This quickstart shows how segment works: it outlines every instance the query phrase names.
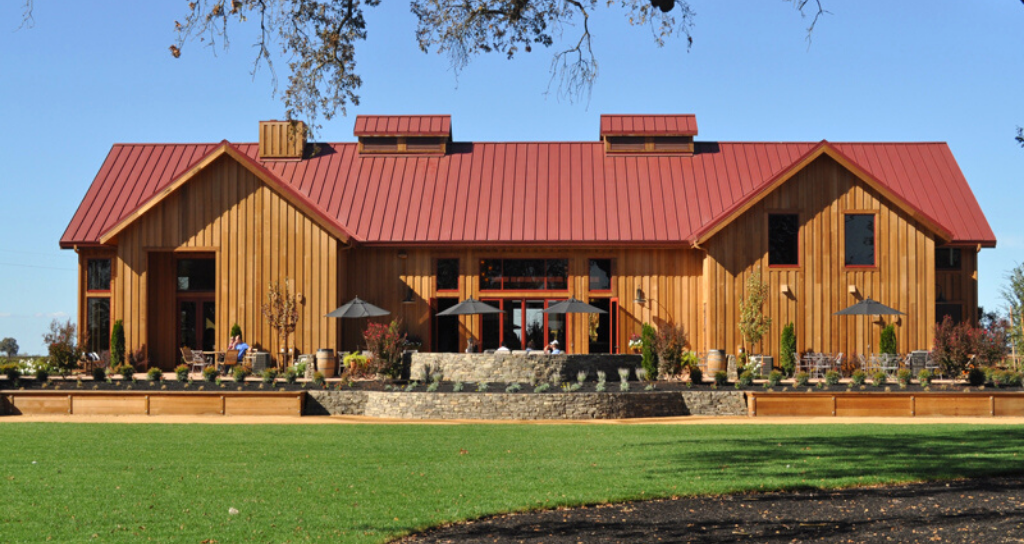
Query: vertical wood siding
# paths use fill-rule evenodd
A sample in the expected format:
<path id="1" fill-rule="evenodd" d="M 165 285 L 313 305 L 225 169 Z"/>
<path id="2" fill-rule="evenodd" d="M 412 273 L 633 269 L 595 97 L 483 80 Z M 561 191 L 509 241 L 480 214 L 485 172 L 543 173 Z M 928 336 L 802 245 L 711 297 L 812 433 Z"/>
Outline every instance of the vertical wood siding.
<path id="1" fill-rule="evenodd" d="M 128 227 L 117 239 L 112 319 L 124 319 L 128 348 L 136 350 L 146 346 L 151 365 L 168 369 L 176 365 L 176 285 L 175 258 L 191 253 L 216 257 L 216 347 L 224 349 L 231 324 L 238 322 L 248 343 L 276 353 L 280 343 L 260 313 L 268 282 L 292 279 L 295 291 L 303 295 L 298 325 L 291 343 L 303 354 L 319 348 L 337 348 L 336 321 L 323 316 L 338 305 L 339 247 L 339 242 L 232 159 L 222 158 Z"/>
<path id="2" fill-rule="evenodd" d="M 899 350 L 931 349 L 935 316 L 934 239 L 919 224 L 904 214 L 831 159 L 822 156 L 712 238 L 706 245 L 710 334 L 708 347 L 735 353 L 742 340 L 738 330 L 739 306 L 747 279 L 756 268 L 770 287 L 765 311 L 772 319 L 771 329 L 758 351 L 778 357 L 780 333 L 787 322 L 795 323 L 798 351 L 865 353 L 869 345 L 877 350 L 881 326 L 867 317 L 831 315 L 857 301 L 847 288 L 855 285 L 862 297 L 869 297 L 906 313 L 896 327 Z M 774 211 L 800 214 L 800 266 L 796 268 L 768 267 L 767 215 Z M 876 268 L 845 268 L 844 264 L 844 214 L 848 212 L 876 213 Z M 789 285 L 793 296 L 781 294 L 781 285 Z"/>

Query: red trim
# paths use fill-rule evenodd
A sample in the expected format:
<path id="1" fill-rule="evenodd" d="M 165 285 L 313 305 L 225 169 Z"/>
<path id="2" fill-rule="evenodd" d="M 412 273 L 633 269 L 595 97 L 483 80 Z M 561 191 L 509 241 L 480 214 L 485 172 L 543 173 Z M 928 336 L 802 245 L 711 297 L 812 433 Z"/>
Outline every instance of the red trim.
<path id="1" fill-rule="evenodd" d="M 789 211 L 771 211 L 767 212 L 766 217 L 767 228 L 765 229 L 767 234 L 768 258 L 768 269 L 793 270 L 799 270 L 802 266 L 802 246 L 803 238 L 801 234 L 802 230 L 800 225 L 801 219 L 799 212 L 790 212 Z M 795 215 L 797 218 L 797 254 L 798 260 L 797 264 L 781 264 L 775 265 L 771 264 L 771 217 L 774 215 L 778 216 L 787 215 Z"/>
<path id="2" fill-rule="evenodd" d="M 842 229 L 843 245 L 843 250 L 842 259 L 844 263 L 843 267 L 846 269 L 865 270 L 877 269 L 879 265 L 878 252 L 878 232 L 879 228 L 878 219 L 878 212 L 873 210 L 848 210 L 843 212 L 843 225 Z M 847 243 L 846 236 L 846 217 L 850 215 L 869 215 L 873 216 L 872 226 L 873 228 L 873 264 L 867 265 L 852 265 L 846 264 L 846 247 Z"/>

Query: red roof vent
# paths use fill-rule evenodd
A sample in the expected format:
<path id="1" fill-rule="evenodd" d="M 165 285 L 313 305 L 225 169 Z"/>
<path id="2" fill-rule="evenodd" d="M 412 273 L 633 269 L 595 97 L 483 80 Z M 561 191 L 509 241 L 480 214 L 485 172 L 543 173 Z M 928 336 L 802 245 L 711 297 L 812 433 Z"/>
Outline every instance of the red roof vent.
<path id="1" fill-rule="evenodd" d="M 426 153 L 445 154 L 447 143 L 451 141 L 451 115 L 413 115 L 399 116 L 377 115 L 361 115 L 356 118 L 354 134 L 359 140 L 359 152 L 369 154 L 380 153 L 417 154 Z"/>
<path id="2" fill-rule="evenodd" d="M 605 144 L 606 153 L 616 154 L 620 153 L 669 154 L 692 155 L 694 149 L 693 138 L 698 134 L 696 118 L 694 114 L 673 114 L 669 115 L 602 115 L 600 135 Z"/>

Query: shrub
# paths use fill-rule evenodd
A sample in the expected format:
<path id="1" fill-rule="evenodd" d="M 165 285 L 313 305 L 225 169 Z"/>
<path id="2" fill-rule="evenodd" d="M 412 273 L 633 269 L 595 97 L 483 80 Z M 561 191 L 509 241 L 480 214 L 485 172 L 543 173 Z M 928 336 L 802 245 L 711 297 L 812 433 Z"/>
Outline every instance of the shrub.
<path id="1" fill-rule="evenodd" d="M 44 341 L 47 345 L 50 364 L 63 374 L 75 368 L 83 353 L 81 346 L 76 342 L 77 332 L 76 326 L 70 319 L 63 323 L 55 319 L 50 323 L 50 331 L 44 335 Z"/>
<path id="2" fill-rule="evenodd" d="M 174 370 L 176 377 L 179 382 L 184 382 L 188 380 L 188 375 L 190 369 L 188 365 L 182 364 L 177 366 Z"/>
<path id="3" fill-rule="evenodd" d="M 343 358 L 343 364 L 345 368 L 345 373 L 354 378 L 372 378 L 375 373 L 371 367 L 368 358 L 356 352 L 352 352 Z"/>
<path id="4" fill-rule="evenodd" d="M 603 382 L 598 382 L 598 383 L 595 388 L 596 393 L 597 392 L 605 392 L 607 388 L 606 382 L 601 381 Z"/>
<path id="5" fill-rule="evenodd" d="M 629 382 L 627 381 L 621 381 L 619 387 L 620 387 L 620 391 L 624 392 L 628 392 L 630 388 Z"/>
<path id="6" fill-rule="evenodd" d="M 901 388 L 905 388 L 910 385 L 912 378 L 912 370 L 904 368 L 897 371 L 897 382 Z"/>
<path id="7" fill-rule="evenodd" d="M 543 383 L 534 388 L 534 393 L 541 393 L 545 392 L 549 390 L 551 386 L 549 383 Z"/>
<path id="8" fill-rule="evenodd" d="M 106 377 L 106 369 L 103 367 L 95 367 L 92 371 L 93 380 L 97 382 L 105 381 Z"/>
<path id="9" fill-rule="evenodd" d="M 577 373 L 576 379 L 577 377 L 577 383 L 581 384 L 585 382 L 588 377 L 589 372 L 585 370 L 577 372 Z"/>
<path id="10" fill-rule="evenodd" d="M 642 366 L 634 368 L 634 372 L 637 378 L 637 380 L 642 382 L 647 380 L 647 371 Z"/>
<path id="11" fill-rule="evenodd" d="M 440 383 L 439 381 L 433 381 L 427 386 L 426 391 L 429 392 L 435 392 L 438 390 Z"/>
<path id="12" fill-rule="evenodd" d="M 699 384 L 703 383 L 703 372 L 699 367 L 694 365 L 689 367 L 690 382 L 695 384 Z"/>
<path id="13" fill-rule="evenodd" d="M 928 387 L 934 378 L 934 374 L 929 370 L 925 369 L 920 371 L 917 377 L 919 384 L 923 387 Z"/>
<path id="14" fill-rule="evenodd" d="M 229 337 L 233 338 L 237 336 L 241 336 L 242 332 L 240 327 L 237 323 L 233 323 L 232 327 L 230 328 Z"/>
<path id="15" fill-rule="evenodd" d="M 872 381 L 873 385 L 881 387 L 885 385 L 888 381 L 888 377 L 885 372 L 880 370 L 876 372 L 872 375 Z"/>
<path id="16" fill-rule="evenodd" d="M 728 384 L 728 373 L 723 370 L 719 370 L 714 375 L 714 383 L 719 386 L 723 386 Z"/>
<path id="17" fill-rule="evenodd" d="M 975 387 L 979 386 L 984 385 L 985 381 L 985 375 L 983 371 L 975 367 L 973 367 L 968 370 L 967 375 L 967 380 L 969 385 Z"/>
<path id="18" fill-rule="evenodd" d="M 658 379 L 658 367 L 656 357 L 656 338 L 654 328 L 648 323 L 642 324 L 641 339 L 642 346 L 641 348 L 642 360 L 641 364 L 647 371 L 647 375 L 653 380 Z"/>
<path id="19" fill-rule="evenodd" d="M 398 379 L 402 377 L 403 371 L 403 354 L 406 338 L 405 334 L 400 332 L 401 328 L 401 319 L 395 319 L 388 325 L 376 323 L 369 323 L 363 336 L 367 346 L 367 350 L 372 353 L 381 373 L 392 379 Z"/>
<path id="20" fill-rule="evenodd" d="M 481 392 L 486 392 L 489 388 L 489 383 L 485 381 L 481 382 L 479 382 L 477 386 L 476 391 Z M 543 384 L 546 385 L 548 384 Z"/>
<path id="21" fill-rule="evenodd" d="M 596 371 L 597 377 L 599 383 L 604 383 L 606 380 L 607 375 L 605 371 L 601 370 L 597 370 L 599 371 Z"/>
<path id="22" fill-rule="evenodd" d="M 249 374 L 249 369 L 242 365 L 236 365 L 232 372 L 233 374 L 234 381 L 241 383 L 245 381 L 245 379 Z"/>
<path id="23" fill-rule="evenodd" d="M 119 319 L 113 323 L 110 342 L 110 365 L 115 366 L 122 364 L 125 359 L 125 338 L 123 321 Z"/>
<path id="24" fill-rule="evenodd" d="M 880 336 L 880 341 L 879 345 L 880 353 L 895 355 L 898 353 L 898 348 L 894 324 L 889 324 L 882 329 Z"/>
<path id="25" fill-rule="evenodd" d="M 1017 371 L 1007 370 L 1005 373 L 1005 382 L 1006 386 L 1011 387 L 1020 387 L 1024 381 L 1024 375 Z"/>
<path id="26" fill-rule="evenodd" d="M 784 328 L 781 335 L 780 346 L 780 361 L 779 365 L 786 375 L 792 375 L 795 368 L 796 358 L 796 345 L 795 326 L 791 321 Z"/>
<path id="27" fill-rule="evenodd" d="M 807 372 L 797 372 L 794 377 L 794 384 L 800 387 L 807 386 L 810 377 Z"/>
<path id="28" fill-rule="evenodd" d="M 951 317 L 947 315 L 942 322 L 935 326 L 935 337 L 932 355 L 942 366 L 945 374 L 952 376 L 960 376 L 966 371 L 972 354 L 976 356 L 976 362 L 982 366 L 993 366 L 1001 361 L 1006 353 L 1007 342 L 1005 329 L 997 328 L 990 330 L 972 327 L 966 322 L 954 324 Z"/>
<path id="29" fill-rule="evenodd" d="M 35 371 L 35 376 L 36 380 L 40 382 L 44 382 L 48 381 L 49 377 L 49 370 L 46 365 L 39 365 Z"/>
<path id="30" fill-rule="evenodd" d="M 22 375 L 19 363 L 11 362 L 1 365 L 0 366 L 0 372 L 4 373 L 7 377 L 10 382 L 14 383 L 18 381 Z"/>
<path id="31" fill-rule="evenodd" d="M 695 366 L 699 366 L 699 358 L 695 352 L 687 350 L 681 355 L 680 360 L 681 366 L 681 370 L 694 367 Z"/>
<path id="32" fill-rule="evenodd" d="M 663 323 L 658 329 L 655 339 L 656 350 L 658 357 L 658 367 L 657 378 L 665 380 L 677 375 L 681 371 L 680 360 L 684 349 L 687 343 L 687 337 L 684 327 L 674 324 Z"/>
<path id="33" fill-rule="evenodd" d="M 274 383 L 278 375 L 277 369 L 267 368 L 262 374 L 262 381 L 265 383 Z"/>
<path id="34" fill-rule="evenodd" d="M 867 376 L 865 372 L 861 370 L 855 370 L 851 375 L 851 384 L 858 387 L 864 385 Z"/>
<path id="35" fill-rule="evenodd" d="M 520 391 L 522 387 L 518 382 L 510 384 L 506 388 L 506 392 L 509 393 L 514 393 Z"/>
<path id="36" fill-rule="evenodd" d="M 135 367 L 127 363 L 125 363 L 111 370 L 116 370 L 116 373 L 122 376 L 122 381 L 132 380 L 134 379 Z"/>
<path id="37" fill-rule="evenodd" d="M 841 376 L 840 372 L 836 370 L 828 370 L 825 375 L 824 380 L 827 385 L 832 386 L 839 384 Z"/>
<path id="38" fill-rule="evenodd" d="M 459 392 L 463 391 L 464 387 L 464 383 L 460 381 L 456 381 L 453 385 L 453 392 Z"/>
<path id="39" fill-rule="evenodd" d="M 625 382 L 628 381 L 629 377 L 629 369 L 627 368 L 621 368 L 621 367 L 616 370 L 618 370 L 618 374 L 621 382 Z"/>
<path id="40" fill-rule="evenodd" d="M 325 384 L 325 377 L 322 372 L 316 371 L 318 372 L 314 372 L 312 380 L 314 384 L 321 386 Z"/>
<path id="41" fill-rule="evenodd" d="M 151 382 L 159 382 L 161 379 L 163 374 L 161 369 L 157 367 L 151 367 L 147 372 L 147 379 Z"/>
<path id="42" fill-rule="evenodd" d="M 767 379 L 766 385 L 769 387 L 774 387 L 778 385 L 782 380 L 783 376 L 782 372 L 777 370 L 773 370 L 769 375 Z"/>
<path id="43" fill-rule="evenodd" d="M 298 374 L 296 368 L 292 367 L 285 370 L 284 376 L 285 382 L 289 384 L 293 384 L 297 382 Z"/>
<path id="44" fill-rule="evenodd" d="M 202 372 L 203 377 L 205 381 L 209 381 L 210 382 L 214 381 L 218 374 L 217 369 L 212 365 L 204 368 Z"/>
<path id="45" fill-rule="evenodd" d="M 739 386 L 746 387 L 752 385 L 754 378 L 754 374 L 748 370 L 743 372 L 739 375 L 737 385 Z"/>
<path id="46" fill-rule="evenodd" d="M 415 390 L 415 389 L 419 384 L 417 381 L 413 380 L 408 383 L 404 390 L 404 391 L 409 392 L 411 392 Z"/>
<path id="47" fill-rule="evenodd" d="M 986 370 L 987 380 L 994 386 L 998 388 L 1005 386 L 1007 377 L 1006 372 L 998 369 L 991 368 Z"/>

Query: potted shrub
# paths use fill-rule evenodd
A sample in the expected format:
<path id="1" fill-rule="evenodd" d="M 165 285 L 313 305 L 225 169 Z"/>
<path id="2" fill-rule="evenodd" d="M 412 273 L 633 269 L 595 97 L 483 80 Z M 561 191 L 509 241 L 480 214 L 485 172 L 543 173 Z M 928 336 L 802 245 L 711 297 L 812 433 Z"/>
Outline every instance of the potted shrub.
<path id="1" fill-rule="evenodd" d="M 740 320 L 738 326 L 746 345 L 751 349 L 755 346 L 759 346 L 763 337 L 770 330 L 771 318 L 765 315 L 763 311 L 768 295 L 768 285 L 762 279 L 761 273 L 758 268 L 749 277 L 746 283 L 746 296 L 740 299 Z M 764 374 L 770 371 L 773 364 L 771 357 L 756 354 L 753 359 L 761 364 L 761 369 Z"/>

